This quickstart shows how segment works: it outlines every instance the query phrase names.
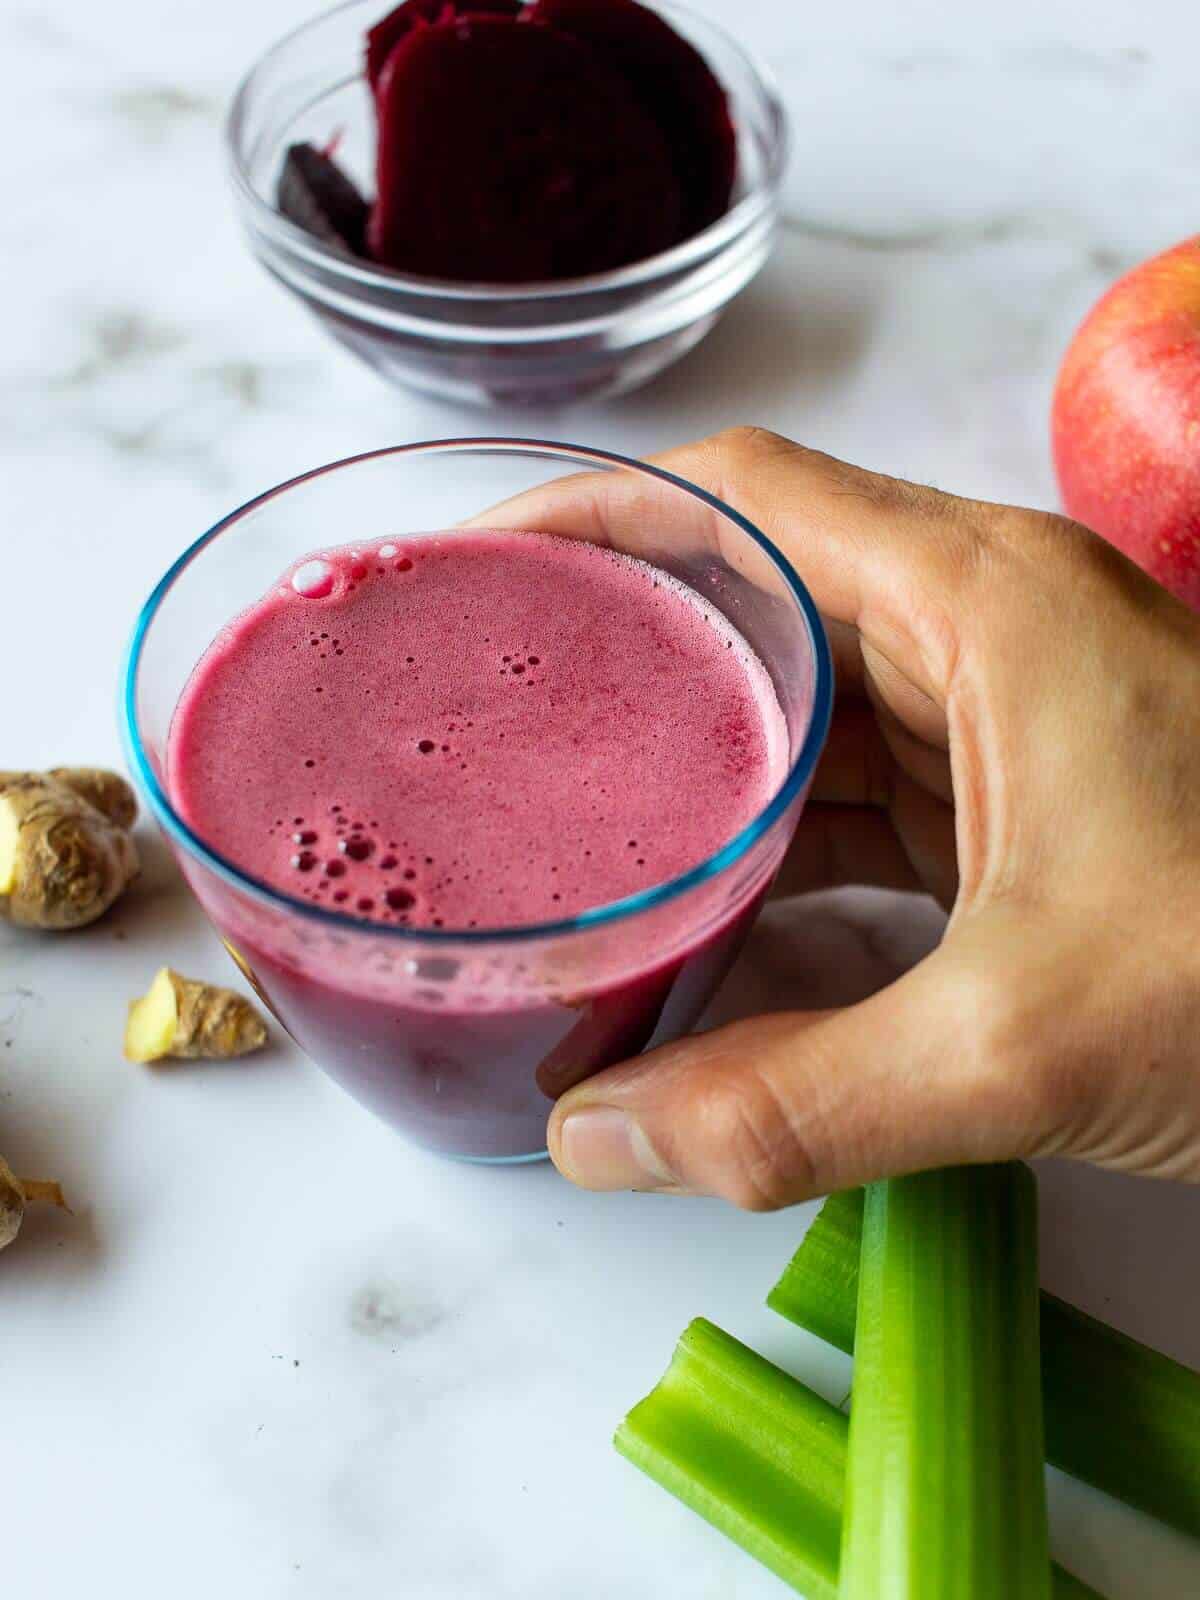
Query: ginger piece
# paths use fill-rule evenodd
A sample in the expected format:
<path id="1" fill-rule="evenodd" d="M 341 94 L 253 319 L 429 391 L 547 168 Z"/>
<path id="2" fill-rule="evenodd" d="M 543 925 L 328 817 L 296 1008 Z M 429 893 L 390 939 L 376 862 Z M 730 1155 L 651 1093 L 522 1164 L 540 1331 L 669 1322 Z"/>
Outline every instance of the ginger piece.
<path id="1" fill-rule="evenodd" d="M 233 1059 L 260 1049 L 267 1041 L 267 1026 L 249 1001 L 233 991 L 181 976 L 166 966 L 157 973 L 146 995 L 130 1004 L 124 1042 L 125 1058 L 139 1063 L 165 1059 Z"/>
<path id="2" fill-rule="evenodd" d="M 125 778 L 111 770 L 95 768 L 56 768 L 49 771 L 48 777 L 65 785 L 102 813 L 117 827 L 127 831 L 131 829 L 138 815 L 138 802 L 134 790 Z"/>
<path id="3" fill-rule="evenodd" d="M 0 1157 L 0 1251 L 12 1243 L 20 1230 L 26 1205 L 31 1202 L 49 1203 L 63 1209 L 68 1209 L 61 1187 L 58 1183 L 44 1180 L 18 1179 L 4 1159 Z"/>
<path id="4" fill-rule="evenodd" d="M 81 928 L 103 914 L 138 874 L 140 862 L 128 827 L 136 815 L 136 801 L 128 785 L 115 774 L 93 769 L 57 769 L 54 773 L 0 772 L 0 915 L 19 926 L 48 930 Z"/>

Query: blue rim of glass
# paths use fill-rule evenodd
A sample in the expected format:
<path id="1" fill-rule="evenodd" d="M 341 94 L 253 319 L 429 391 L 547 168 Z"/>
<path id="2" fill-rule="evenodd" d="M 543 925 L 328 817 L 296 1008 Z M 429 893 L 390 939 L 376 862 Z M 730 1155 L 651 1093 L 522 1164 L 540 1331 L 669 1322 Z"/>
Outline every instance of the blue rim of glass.
<path id="1" fill-rule="evenodd" d="M 600 928 L 671 901 L 733 866 L 773 826 L 807 785 L 822 751 L 832 716 L 834 673 L 827 636 L 815 602 L 794 568 L 778 547 L 746 518 L 712 494 L 665 469 L 612 452 L 548 440 L 483 436 L 424 441 L 363 452 L 307 471 L 257 495 L 221 519 L 185 549 L 160 580 L 139 612 L 126 653 L 121 682 L 119 717 L 127 761 L 161 827 L 173 841 L 227 884 L 280 910 L 332 929 L 409 943 L 478 944 L 530 942 Z M 685 873 L 629 896 L 556 921 L 493 929 L 417 928 L 375 923 L 297 900 L 250 875 L 207 845 L 176 812 L 146 754 L 137 722 L 136 692 L 143 647 L 162 601 L 188 566 L 225 531 L 259 507 L 308 482 L 371 460 L 414 454 L 452 454 L 468 450 L 499 455 L 526 454 L 638 471 L 684 491 L 739 527 L 767 556 L 784 580 L 805 621 L 813 663 L 813 702 L 805 735 L 784 782 L 769 804 L 721 849 Z"/>

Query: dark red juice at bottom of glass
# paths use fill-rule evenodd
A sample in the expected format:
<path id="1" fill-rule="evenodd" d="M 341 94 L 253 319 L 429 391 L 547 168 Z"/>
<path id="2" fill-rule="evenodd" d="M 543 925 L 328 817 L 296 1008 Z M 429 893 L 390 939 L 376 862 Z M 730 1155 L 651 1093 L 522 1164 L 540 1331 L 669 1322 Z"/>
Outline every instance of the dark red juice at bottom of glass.
<path id="1" fill-rule="evenodd" d="M 230 863 L 291 900 L 291 908 L 184 865 L 201 900 L 249 979 L 299 1045 L 357 1098 L 427 1147 L 479 1159 L 518 1159 L 541 1151 L 550 1103 L 583 1077 L 691 1029 L 733 959 L 760 904 L 785 839 L 669 897 L 640 896 L 706 862 L 764 809 L 787 771 L 787 731 L 766 670 L 721 613 L 657 569 L 587 544 L 529 534 L 457 532 L 326 552 L 305 562 L 221 633 L 192 675 L 172 724 L 166 771 L 173 800 L 193 830 Z M 636 909 L 588 925 L 578 914 L 635 897 Z"/>
<path id="2" fill-rule="evenodd" d="M 240 968 L 301 1048 L 358 1101 L 424 1146 L 447 1154 L 482 1160 L 514 1160 L 542 1153 L 549 1108 L 558 1095 L 597 1071 L 684 1035 L 693 1027 L 738 953 L 762 902 L 760 893 L 693 949 L 605 991 L 484 1011 L 455 1011 L 452 996 L 432 980 L 412 1002 L 360 996 L 282 962 L 279 956 L 245 941 L 226 941 Z M 432 957 L 425 964 L 452 966 L 444 958 Z"/>

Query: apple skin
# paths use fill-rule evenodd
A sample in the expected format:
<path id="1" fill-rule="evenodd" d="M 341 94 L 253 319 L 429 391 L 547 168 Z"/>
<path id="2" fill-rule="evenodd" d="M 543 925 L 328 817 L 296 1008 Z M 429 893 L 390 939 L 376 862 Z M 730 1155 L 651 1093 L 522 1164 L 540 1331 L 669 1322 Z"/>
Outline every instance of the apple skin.
<path id="1" fill-rule="evenodd" d="M 1200 234 L 1134 268 L 1105 294 L 1078 329 L 1060 369 L 1052 407 L 1053 454 L 1065 511 L 1112 543 L 1193 609 L 1200 610 Z"/>

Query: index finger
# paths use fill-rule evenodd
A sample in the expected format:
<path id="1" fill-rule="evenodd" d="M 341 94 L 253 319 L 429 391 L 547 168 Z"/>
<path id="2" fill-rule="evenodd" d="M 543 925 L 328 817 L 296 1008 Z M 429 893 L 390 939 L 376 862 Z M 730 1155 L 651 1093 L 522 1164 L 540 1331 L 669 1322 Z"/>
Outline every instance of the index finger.
<path id="1" fill-rule="evenodd" d="M 674 538 L 703 542 L 732 565 L 738 566 L 735 528 L 718 509 L 678 493 L 679 484 L 698 487 L 741 514 L 771 539 L 794 564 L 825 616 L 854 628 L 885 656 L 902 655 L 904 670 L 935 700 L 944 698 L 954 653 L 948 615 L 969 574 L 979 535 L 971 517 L 972 503 L 861 469 L 761 429 L 740 427 L 650 458 L 647 464 L 670 477 L 618 469 L 584 473 L 552 481 L 471 520 L 477 525 L 524 527 L 604 544 L 647 559 Z M 914 633 L 914 616 L 926 623 Z"/>

